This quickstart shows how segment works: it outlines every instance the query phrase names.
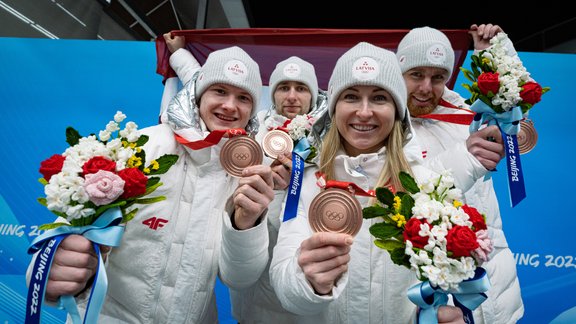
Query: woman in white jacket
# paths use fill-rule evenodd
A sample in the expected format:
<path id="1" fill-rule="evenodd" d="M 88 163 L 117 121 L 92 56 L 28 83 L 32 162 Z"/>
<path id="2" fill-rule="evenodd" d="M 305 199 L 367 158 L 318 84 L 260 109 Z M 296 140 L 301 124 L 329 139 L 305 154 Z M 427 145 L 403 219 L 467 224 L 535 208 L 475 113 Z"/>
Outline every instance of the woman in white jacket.
<path id="1" fill-rule="evenodd" d="M 416 319 L 417 307 L 407 299 L 407 289 L 418 282 L 416 276 L 408 269 L 394 264 L 386 251 L 375 246 L 368 228 L 377 220 L 364 220 L 355 238 L 348 234 L 331 232 L 314 233 L 309 224 L 308 210 L 313 199 L 321 190 L 318 185 L 317 170 L 328 179 L 353 183 L 365 190 L 390 185 L 397 189 L 402 189 L 398 176 L 400 170 L 412 173 L 417 180 L 431 175 L 431 171 L 421 166 L 421 152 L 414 139 L 406 106 L 406 88 L 394 53 L 367 43 L 360 43 L 339 57 L 330 79 L 328 91 L 328 110 L 332 124 L 322 143 L 319 168 L 309 168 L 304 173 L 297 217 L 281 224 L 270 268 L 271 282 L 282 304 L 286 309 L 299 315 L 298 323 L 411 323 Z M 438 315 L 439 323 L 464 323 L 460 309 L 450 306 L 441 306 Z M 374 201 L 367 197 L 356 196 L 363 208 L 371 205 Z"/>
<path id="2" fill-rule="evenodd" d="M 266 214 L 267 207 L 273 198 L 271 167 L 262 165 L 247 167 L 239 178 L 229 175 L 220 164 L 219 154 L 226 138 L 213 145 L 197 149 L 189 143 L 203 141 L 212 131 L 241 128 L 250 133 L 256 130 L 255 115 L 261 89 L 261 79 L 258 64 L 238 46 L 212 52 L 196 78 L 177 94 L 164 113 L 165 123 L 141 130 L 151 139 L 143 146 L 148 158 L 154 159 L 165 154 L 177 154 L 179 159 L 162 178 L 163 185 L 156 191 L 167 199 L 153 204 L 140 206 L 135 218 L 128 222 L 120 246 L 111 250 L 107 258 L 106 270 L 109 282 L 107 295 L 99 318 L 100 323 L 218 323 L 214 290 L 217 275 L 228 286 L 239 289 L 251 286 L 260 276 L 268 263 L 268 238 Z M 97 261 L 88 240 L 81 236 L 71 235 L 58 247 L 47 285 L 46 299 L 53 302 L 61 295 L 78 296 L 79 306 L 83 309 Z"/>

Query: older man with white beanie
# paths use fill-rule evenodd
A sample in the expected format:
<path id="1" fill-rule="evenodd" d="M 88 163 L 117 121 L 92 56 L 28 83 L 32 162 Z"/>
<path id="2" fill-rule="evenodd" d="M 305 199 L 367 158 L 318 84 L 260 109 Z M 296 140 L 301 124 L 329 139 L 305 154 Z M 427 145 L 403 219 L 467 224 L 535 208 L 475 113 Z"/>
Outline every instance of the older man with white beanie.
<path id="1" fill-rule="evenodd" d="M 456 170 L 465 166 L 474 166 L 467 170 L 471 178 L 477 179 L 475 185 L 465 193 L 466 203 L 477 208 L 481 213 L 485 214 L 489 232 L 494 244 L 494 248 L 489 261 L 483 264 L 491 283 L 491 287 L 487 292 L 488 298 L 474 312 L 475 323 L 515 323 L 523 316 L 524 310 L 516 268 L 516 262 L 505 237 L 498 202 L 491 178 L 484 176 L 494 169 L 503 156 L 503 147 L 499 129 L 495 126 L 487 127 L 470 135 L 468 124 L 460 122 L 462 117 L 470 117 L 471 112 L 460 95 L 446 87 L 454 67 L 454 53 L 450 41 L 443 32 L 430 27 L 413 28 L 399 43 L 396 55 L 401 68 L 408 91 L 407 102 L 415 133 L 422 148 L 425 161 L 429 166 L 442 165 Z M 473 24 L 470 31 L 477 51 L 489 47 L 489 40 L 502 30 L 498 25 L 485 24 L 478 26 Z M 508 43 L 509 53 L 516 54 L 512 46 Z M 493 137 L 497 142 L 488 139 Z"/>

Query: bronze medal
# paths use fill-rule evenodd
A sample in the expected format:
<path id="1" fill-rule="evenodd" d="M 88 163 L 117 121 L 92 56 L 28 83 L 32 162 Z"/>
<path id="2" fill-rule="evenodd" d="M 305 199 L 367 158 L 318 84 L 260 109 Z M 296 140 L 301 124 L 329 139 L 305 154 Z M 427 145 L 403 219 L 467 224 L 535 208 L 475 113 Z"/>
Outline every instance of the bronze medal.
<path id="1" fill-rule="evenodd" d="M 220 153 L 220 161 L 223 168 L 231 175 L 237 177 L 241 177 L 242 171 L 245 168 L 254 165 L 262 164 L 263 156 L 261 147 L 255 140 L 248 136 L 242 135 L 244 136 L 236 136 L 228 140 L 223 146 Z"/>
<path id="2" fill-rule="evenodd" d="M 520 154 L 524 154 L 529 152 L 535 147 L 538 137 L 538 135 L 533 124 L 532 120 L 520 120 L 520 129 L 517 135 L 517 138 L 519 149 Z"/>
<path id="3" fill-rule="evenodd" d="M 283 131 L 279 130 L 271 130 L 263 137 L 262 142 L 263 149 L 267 156 L 275 160 L 277 157 L 285 152 L 292 152 L 294 146 L 293 141 L 289 134 Z"/>
<path id="4" fill-rule="evenodd" d="M 349 234 L 353 236 L 357 234 L 361 228 L 363 219 L 362 214 L 362 208 L 358 200 L 349 192 L 345 190 L 336 188 L 329 188 L 319 193 L 313 200 L 309 208 L 309 222 L 312 229 L 316 232 L 332 232 Z"/>

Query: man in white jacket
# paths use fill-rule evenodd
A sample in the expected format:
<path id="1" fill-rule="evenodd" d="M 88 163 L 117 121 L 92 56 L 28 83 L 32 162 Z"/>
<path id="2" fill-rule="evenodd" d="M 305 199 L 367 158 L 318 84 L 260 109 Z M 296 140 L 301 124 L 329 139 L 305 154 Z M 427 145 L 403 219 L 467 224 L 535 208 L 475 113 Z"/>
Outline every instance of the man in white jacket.
<path id="1" fill-rule="evenodd" d="M 232 176 L 224 170 L 219 157 L 222 146 L 234 138 L 223 138 L 217 143 L 206 143 L 207 135 L 230 129 L 244 129 L 248 133 L 256 131 L 255 115 L 262 85 L 258 64 L 245 52 L 236 46 L 212 52 L 195 79 L 188 83 L 174 98 L 163 115 L 165 123 L 140 130 L 150 138 L 143 148 L 150 160 L 166 154 L 177 154 L 180 158 L 162 177 L 163 185 L 158 188 L 157 193 L 166 197 L 164 201 L 140 206 L 135 218 L 128 222 L 120 246 L 111 250 L 107 256 L 106 269 L 109 282 L 107 295 L 98 322 L 106 323 L 218 323 L 214 290 L 216 275 L 231 288 L 241 289 L 254 284 L 264 270 L 268 261 L 267 207 L 273 198 L 273 186 L 270 166 L 258 165 L 246 167 L 240 177 Z M 58 248 L 47 284 L 46 299 L 53 302 L 63 295 L 75 295 L 83 312 L 97 261 L 89 241 L 82 236 L 70 235 Z M 148 226 L 151 218 L 162 221 L 162 226 Z M 193 143 L 201 143 L 200 148 Z"/>
<path id="2" fill-rule="evenodd" d="M 468 108 L 461 96 L 445 86 L 452 72 L 454 65 L 454 53 L 449 40 L 441 31 L 428 27 L 414 28 L 402 39 L 398 46 L 397 55 L 408 91 L 408 106 L 412 119 L 412 124 L 426 161 L 431 167 L 438 162 L 453 169 L 461 168 L 461 161 L 469 161 L 476 166 L 473 170 L 469 170 L 471 178 L 478 179 L 473 187 L 465 193 L 466 202 L 486 215 L 489 232 L 494 244 L 494 250 L 491 254 L 491 260 L 483 264 L 491 281 L 491 288 L 487 291 L 488 299 L 473 313 L 477 323 L 516 323 L 523 315 L 524 309 L 517 276 L 515 260 L 509 248 L 503 231 L 498 202 L 491 179 L 483 178 L 489 171 L 494 169 L 503 156 L 501 146 L 487 139 L 489 131 L 498 126 L 491 126 L 470 135 L 468 123 L 458 124 L 459 117 L 473 114 Z M 489 40 L 502 30 L 499 26 L 490 24 L 471 25 L 470 33 L 473 37 L 475 50 L 482 50 L 490 45 Z M 495 136 L 496 141 L 501 142 L 501 137 Z M 513 50 L 510 43 L 508 47 Z"/>

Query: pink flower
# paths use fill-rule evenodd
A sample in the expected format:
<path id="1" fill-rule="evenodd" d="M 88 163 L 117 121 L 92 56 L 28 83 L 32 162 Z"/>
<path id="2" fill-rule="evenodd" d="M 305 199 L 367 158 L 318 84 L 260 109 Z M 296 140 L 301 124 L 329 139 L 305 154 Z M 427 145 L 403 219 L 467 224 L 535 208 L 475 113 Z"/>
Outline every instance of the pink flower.
<path id="1" fill-rule="evenodd" d="M 476 232 L 477 240 L 479 247 L 470 253 L 476 260 L 480 264 L 489 260 L 489 255 L 493 249 L 493 243 L 488 234 L 488 230 L 480 230 Z"/>
<path id="2" fill-rule="evenodd" d="M 100 170 L 95 173 L 86 175 L 85 178 L 84 188 L 90 199 L 95 205 L 99 206 L 108 204 L 112 202 L 122 195 L 125 182 L 124 180 L 114 173 L 108 171 Z"/>

